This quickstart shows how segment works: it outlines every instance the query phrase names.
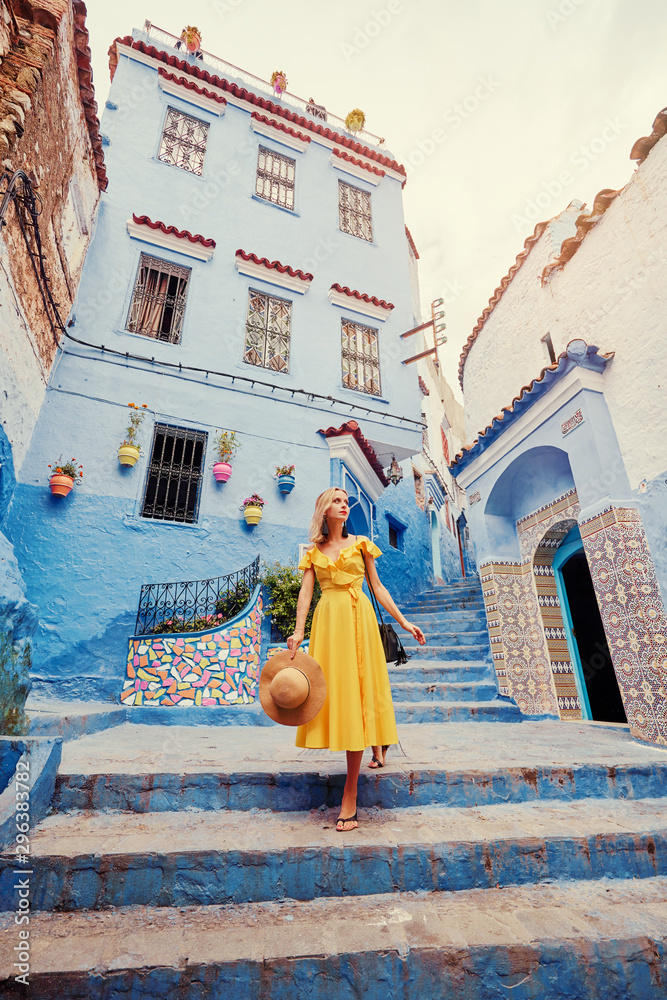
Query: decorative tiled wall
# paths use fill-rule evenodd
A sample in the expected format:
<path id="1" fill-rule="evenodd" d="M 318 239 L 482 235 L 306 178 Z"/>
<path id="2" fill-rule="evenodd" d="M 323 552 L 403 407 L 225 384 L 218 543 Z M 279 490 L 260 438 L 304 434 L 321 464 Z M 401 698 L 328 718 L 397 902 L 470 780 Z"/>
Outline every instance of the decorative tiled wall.
<path id="1" fill-rule="evenodd" d="M 168 706 L 201 706 L 247 704 L 255 701 L 260 667 L 262 604 L 261 592 L 257 587 L 254 602 L 244 617 L 233 621 L 219 629 L 178 634 L 148 635 L 130 638 L 126 670 L 126 676 L 120 701 L 127 705 L 157 704 Z"/>
<path id="2" fill-rule="evenodd" d="M 526 714 L 556 714 L 563 719 L 581 719 L 581 710 L 565 636 L 565 630 L 552 567 L 555 550 L 573 525 L 580 510 L 576 491 L 572 490 L 516 522 L 522 562 L 498 562 L 482 566 L 481 573 L 493 658 L 501 693 L 512 697 Z"/>
<path id="3" fill-rule="evenodd" d="M 552 564 L 557 548 L 569 532 L 577 523 L 575 519 L 558 520 L 549 528 L 538 545 L 533 558 L 533 572 L 539 610 L 549 657 L 551 671 L 556 692 L 560 719 L 573 720 L 582 719 L 582 711 L 567 643 L 565 627 Z"/>
<path id="4" fill-rule="evenodd" d="M 538 610 L 538 604 L 532 576 L 530 563 L 496 562 L 483 565 L 480 571 L 493 660 L 501 694 L 512 697 L 525 714 L 558 714 L 558 706 Z"/>
<path id="5" fill-rule="evenodd" d="M 632 734 L 639 739 L 667 745 L 667 619 L 640 513 L 634 508 L 612 507 L 581 524 L 580 529 L 615 670 Z"/>

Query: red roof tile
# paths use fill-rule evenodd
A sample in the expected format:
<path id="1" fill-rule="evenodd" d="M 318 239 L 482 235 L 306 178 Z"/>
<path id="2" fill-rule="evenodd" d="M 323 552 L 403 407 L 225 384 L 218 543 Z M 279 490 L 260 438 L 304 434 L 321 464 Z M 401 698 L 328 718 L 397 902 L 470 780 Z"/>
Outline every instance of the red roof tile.
<path id="1" fill-rule="evenodd" d="M 259 257 L 253 253 L 246 252 L 239 248 L 235 254 L 236 258 L 240 256 L 245 262 L 250 260 L 257 264 L 265 267 L 270 270 L 276 269 L 281 274 L 286 272 L 292 277 L 299 278 L 305 281 L 312 281 L 314 277 L 313 274 L 297 269 L 294 269 L 288 265 L 282 264 L 278 261 L 270 261 L 265 257 Z"/>
<path id="2" fill-rule="evenodd" d="M 311 137 L 295 130 L 281 122 L 270 119 L 265 116 L 254 111 L 251 116 L 252 118 L 269 125 L 305 142 L 310 143 L 311 141 Z"/>
<path id="3" fill-rule="evenodd" d="M 363 293 L 351 289 L 347 286 L 342 286 L 334 282 L 330 287 L 338 292 L 343 293 L 349 296 L 383 308 L 387 310 L 392 310 L 395 308 L 393 304 L 382 299 Z"/>
<path id="4" fill-rule="evenodd" d="M 418 382 L 420 390 L 424 396 L 430 395 L 430 391 L 426 385 L 421 375 L 418 375 Z"/>
<path id="5" fill-rule="evenodd" d="M 354 436 L 378 478 L 385 487 L 389 485 L 389 481 L 386 476 L 378 460 L 375 452 L 371 445 L 363 435 L 356 420 L 349 420 L 337 428 L 331 426 L 326 429 L 321 429 L 317 432 L 321 434 L 326 438 L 350 434 Z"/>
<path id="6" fill-rule="evenodd" d="M 386 176 L 385 171 L 365 163 L 341 150 L 334 148 L 333 153 L 338 157 L 354 164 L 376 174 L 377 175 L 382 177 Z"/>
<path id="7" fill-rule="evenodd" d="M 133 212 L 133 220 L 135 224 L 148 226 L 152 230 L 160 230 L 167 235 L 173 235 L 179 238 L 188 240 L 192 243 L 199 243 L 205 247 L 210 248 L 215 248 L 216 244 L 215 240 L 205 238 L 198 234 L 194 235 L 186 230 L 180 230 L 172 225 L 167 225 L 160 221 L 153 221 L 146 215 L 137 216 Z"/>
<path id="8" fill-rule="evenodd" d="M 576 221 L 576 232 L 574 236 L 563 241 L 558 256 L 543 269 L 541 277 L 542 286 L 572 258 L 579 248 L 588 232 L 600 222 L 607 209 L 619 194 L 620 190 L 604 189 L 595 196 L 592 212 L 581 214 Z"/>
<path id="9" fill-rule="evenodd" d="M 405 168 L 395 161 L 370 148 L 363 146 L 354 140 L 317 124 L 242 87 L 205 70 L 200 66 L 181 60 L 139 40 L 136 41 L 129 35 L 116 38 L 109 49 L 109 64 L 112 80 L 118 61 L 116 43 L 132 48 L 189 75 L 194 76 L 270 113 L 292 122 L 301 128 L 319 134 L 332 141 L 406 176 Z"/>
<path id="10" fill-rule="evenodd" d="M 85 22 L 87 12 L 85 4 L 79 0 L 74 0 L 73 11 L 74 44 L 76 57 L 79 88 L 88 130 L 90 137 L 98 182 L 99 190 L 106 190 L 108 182 L 102 147 L 102 141 L 93 85 L 93 78 L 91 62 L 92 54 L 88 43 L 89 35 Z"/>
<path id="11" fill-rule="evenodd" d="M 633 146 L 630 155 L 630 159 L 637 160 L 639 166 L 645 160 L 651 150 L 664 135 L 667 134 L 667 107 L 659 112 L 653 123 L 653 130 L 650 136 L 638 139 Z"/>
<path id="12" fill-rule="evenodd" d="M 215 93 L 205 88 L 199 86 L 193 82 L 177 76 L 160 67 L 158 71 L 159 76 L 193 91 L 199 95 L 222 105 L 226 105 L 227 101 L 223 96 Z"/>
<path id="13" fill-rule="evenodd" d="M 514 264 L 496 289 L 489 301 L 489 305 L 484 310 L 462 350 L 459 363 L 459 383 L 463 389 L 463 375 L 466 359 L 473 345 L 487 320 L 502 297 L 506 289 L 527 258 L 533 248 L 537 243 L 548 225 L 547 220 L 537 224 L 532 235 L 527 238 L 524 243 L 524 248 L 518 255 Z"/>
<path id="14" fill-rule="evenodd" d="M 418 252 L 412 236 L 406 224 L 405 231 L 409 246 L 415 258 L 419 260 L 419 254 Z"/>

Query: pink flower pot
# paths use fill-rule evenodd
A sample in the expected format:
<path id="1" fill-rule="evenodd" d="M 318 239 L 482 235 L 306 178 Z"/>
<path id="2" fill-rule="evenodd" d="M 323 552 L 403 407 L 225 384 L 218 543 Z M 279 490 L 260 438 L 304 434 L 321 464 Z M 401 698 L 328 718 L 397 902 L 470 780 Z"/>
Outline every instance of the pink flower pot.
<path id="1" fill-rule="evenodd" d="M 213 466 L 213 471 L 216 482 L 227 482 L 232 473 L 232 468 L 230 464 L 226 462 L 216 462 Z"/>

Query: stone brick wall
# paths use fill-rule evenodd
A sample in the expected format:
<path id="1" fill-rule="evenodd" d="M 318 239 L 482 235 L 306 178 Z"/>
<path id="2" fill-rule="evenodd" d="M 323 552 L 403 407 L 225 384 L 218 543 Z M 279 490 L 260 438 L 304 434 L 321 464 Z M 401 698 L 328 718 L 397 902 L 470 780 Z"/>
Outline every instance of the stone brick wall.
<path id="1" fill-rule="evenodd" d="M 10 175 L 19 169 L 26 173 L 38 198 L 40 240 L 45 262 L 45 269 L 61 318 L 66 322 L 75 294 L 100 189 L 106 185 L 91 74 L 84 5 L 63 0 L 43 0 L 39 7 L 3 0 L 0 6 L 0 156 L 3 170 Z M 33 261 L 27 250 L 15 204 L 8 207 L 0 245 L 0 289 L 5 307 L 0 315 L 2 350 L 0 354 L 0 420 L 12 445 L 14 465 L 19 468 L 28 445 L 59 339 L 48 318 Z M 37 244 L 26 211 L 21 214 L 34 250 Z"/>

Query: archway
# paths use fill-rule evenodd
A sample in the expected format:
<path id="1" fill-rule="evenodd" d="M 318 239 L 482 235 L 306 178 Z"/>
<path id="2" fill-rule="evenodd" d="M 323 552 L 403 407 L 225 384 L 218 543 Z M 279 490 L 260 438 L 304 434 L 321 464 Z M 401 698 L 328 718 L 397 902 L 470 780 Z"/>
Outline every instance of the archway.
<path id="1" fill-rule="evenodd" d="M 578 679 L 584 717 L 597 721 L 627 723 L 627 718 L 611 657 L 586 556 L 578 527 L 574 527 L 563 540 L 556 551 L 552 565 L 563 617 L 568 646 Z"/>

